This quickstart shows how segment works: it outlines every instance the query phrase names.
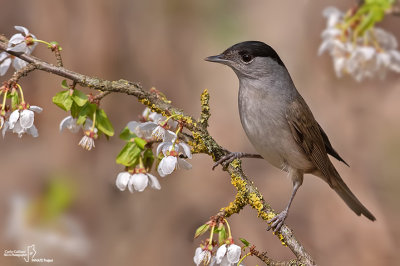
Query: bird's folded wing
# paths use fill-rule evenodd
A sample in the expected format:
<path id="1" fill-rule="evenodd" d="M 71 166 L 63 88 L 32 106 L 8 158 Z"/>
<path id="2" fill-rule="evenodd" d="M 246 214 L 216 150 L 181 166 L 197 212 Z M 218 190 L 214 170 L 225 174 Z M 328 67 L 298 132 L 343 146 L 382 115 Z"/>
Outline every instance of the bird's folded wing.
<path id="1" fill-rule="evenodd" d="M 330 179 L 336 174 L 333 166 L 329 160 L 322 135 L 318 124 L 307 105 L 305 103 L 303 99 L 296 99 L 289 105 L 286 113 L 286 117 L 293 136 L 295 140 L 303 150 L 310 160 L 322 174 L 326 177 L 326 181 L 331 185 Z"/>
<path id="2" fill-rule="evenodd" d="M 320 132 L 324 142 L 325 146 L 325 148 L 328 154 L 329 154 L 338 160 L 342 162 L 348 166 L 350 165 L 336 152 L 336 151 L 332 146 L 330 142 L 328 137 L 320 125 L 318 124 Z"/>

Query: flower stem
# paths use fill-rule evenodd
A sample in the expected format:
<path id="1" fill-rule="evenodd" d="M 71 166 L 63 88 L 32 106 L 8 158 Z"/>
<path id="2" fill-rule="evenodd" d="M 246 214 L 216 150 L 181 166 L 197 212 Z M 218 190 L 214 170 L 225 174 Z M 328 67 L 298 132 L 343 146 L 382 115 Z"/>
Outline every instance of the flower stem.
<path id="1" fill-rule="evenodd" d="M 213 236 L 214 232 L 215 225 L 213 225 L 211 229 L 211 230 L 210 236 L 209 245 L 212 245 Z"/>
<path id="2" fill-rule="evenodd" d="M 178 116 L 178 114 L 175 114 L 170 116 L 163 122 L 167 123 L 169 119 L 173 118 L 174 117 Z"/>
<path id="3" fill-rule="evenodd" d="M 248 253 L 240 259 L 238 263 L 236 264 L 239 265 L 240 265 L 247 256 L 251 255 L 251 252 Z"/>
<path id="4" fill-rule="evenodd" d="M 230 227 L 228 222 L 224 217 L 224 220 L 227 226 L 228 230 L 228 238 L 232 239 L 232 236 Z"/>
<path id="5" fill-rule="evenodd" d="M 94 112 L 93 117 L 93 125 L 92 123 L 91 131 L 94 132 L 95 125 L 96 121 L 96 112 Z"/>
<path id="6" fill-rule="evenodd" d="M 51 44 L 45 41 L 36 39 L 33 39 L 33 42 L 36 42 L 45 44 L 49 46 L 51 46 Z"/>
<path id="7" fill-rule="evenodd" d="M 142 158 L 143 157 L 139 156 L 139 167 L 145 169 Z"/>
<path id="8" fill-rule="evenodd" d="M 6 91 L 3 98 L 2 109 L 3 112 L 5 109 L 5 105 L 8 92 L 9 91 Z"/>
<path id="9" fill-rule="evenodd" d="M 173 142 L 173 150 L 176 149 L 174 148 L 176 143 L 178 139 L 178 135 L 179 133 L 182 129 L 181 125 L 180 127 L 179 125 L 178 128 L 176 132 L 175 131 L 176 137 Z"/>
<path id="10" fill-rule="evenodd" d="M 20 92 L 21 98 L 21 103 L 24 104 L 25 103 L 24 98 L 24 96 L 22 88 L 19 84 L 16 84 Z"/>

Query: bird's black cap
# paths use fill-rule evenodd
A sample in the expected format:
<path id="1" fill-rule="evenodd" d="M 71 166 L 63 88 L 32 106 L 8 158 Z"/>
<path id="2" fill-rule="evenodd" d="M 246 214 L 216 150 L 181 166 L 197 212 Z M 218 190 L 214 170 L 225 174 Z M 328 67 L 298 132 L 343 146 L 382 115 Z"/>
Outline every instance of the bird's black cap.
<path id="1" fill-rule="evenodd" d="M 233 51 L 238 51 L 240 55 L 247 54 L 253 57 L 269 57 L 276 61 L 280 65 L 284 66 L 283 62 L 282 61 L 274 49 L 270 46 L 262 42 L 258 41 L 246 41 L 234 45 L 229 48 L 222 53 L 226 55 Z"/>

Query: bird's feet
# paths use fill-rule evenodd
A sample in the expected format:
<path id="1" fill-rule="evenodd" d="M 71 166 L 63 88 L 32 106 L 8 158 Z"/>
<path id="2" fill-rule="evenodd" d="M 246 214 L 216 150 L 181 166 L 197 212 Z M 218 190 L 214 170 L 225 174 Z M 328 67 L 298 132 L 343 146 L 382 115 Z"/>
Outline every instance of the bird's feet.
<path id="1" fill-rule="evenodd" d="M 266 222 L 269 224 L 270 224 L 267 228 L 268 232 L 271 228 L 276 233 L 279 231 L 284 223 L 285 219 L 287 218 L 288 212 L 287 210 L 284 210 L 277 215 L 271 219 Z"/>
<path id="2" fill-rule="evenodd" d="M 240 152 L 230 152 L 224 156 L 215 163 L 212 168 L 213 170 L 219 165 L 223 165 L 221 166 L 225 167 L 234 160 L 236 159 L 245 158 L 264 158 L 260 155 L 256 154 L 252 154 Z"/>
<path id="3" fill-rule="evenodd" d="M 234 160 L 243 157 L 244 153 L 240 152 L 231 152 L 225 155 L 220 159 L 213 165 L 212 170 L 213 170 L 219 165 L 223 165 L 221 166 L 225 167 Z"/>

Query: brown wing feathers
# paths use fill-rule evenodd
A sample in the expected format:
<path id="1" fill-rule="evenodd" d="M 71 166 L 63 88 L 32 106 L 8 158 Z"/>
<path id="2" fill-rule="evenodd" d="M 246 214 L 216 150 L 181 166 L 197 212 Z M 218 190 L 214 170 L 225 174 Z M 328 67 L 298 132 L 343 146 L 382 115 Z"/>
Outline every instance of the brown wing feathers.
<path id="1" fill-rule="evenodd" d="M 348 165 L 333 148 L 326 134 L 316 121 L 308 107 L 302 98 L 299 98 L 292 102 L 289 106 L 286 115 L 287 120 L 293 136 L 295 140 L 303 150 L 310 160 L 323 175 L 325 180 L 338 194 L 353 211 L 358 215 L 362 214 L 374 222 L 375 218 L 371 212 L 366 209 L 363 205 L 350 190 L 344 182 L 329 159 L 327 153 L 331 154 L 332 156 Z"/>

